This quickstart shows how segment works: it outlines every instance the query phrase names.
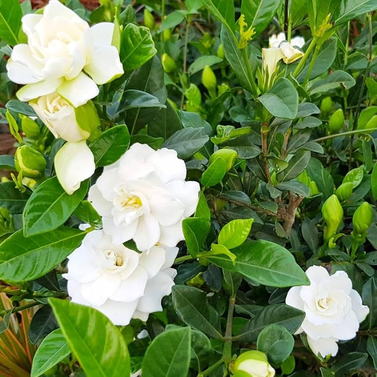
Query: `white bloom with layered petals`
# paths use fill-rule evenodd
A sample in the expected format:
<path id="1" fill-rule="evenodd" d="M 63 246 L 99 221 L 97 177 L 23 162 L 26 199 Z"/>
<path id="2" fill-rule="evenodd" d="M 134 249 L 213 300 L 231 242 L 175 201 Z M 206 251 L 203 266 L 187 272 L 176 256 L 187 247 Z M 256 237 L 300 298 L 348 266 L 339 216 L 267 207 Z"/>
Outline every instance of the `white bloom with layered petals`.
<path id="1" fill-rule="evenodd" d="M 68 281 L 68 292 L 74 302 L 93 307 L 103 313 L 116 325 L 127 325 L 133 317 L 146 320 L 150 313 L 162 310 L 161 301 L 163 297 L 171 293 L 171 289 L 174 284 L 173 280 L 177 271 L 171 268 L 179 248 L 167 248 L 160 246 L 155 246 L 145 253 L 141 254 L 127 248 L 121 244 L 113 243 L 111 237 L 100 231 L 93 231 L 84 238 L 82 245 L 69 256 L 68 271 L 64 276 Z"/>
<path id="2" fill-rule="evenodd" d="M 369 308 L 363 305 L 360 295 L 356 291 L 352 289 L 352 283 L 347 274 L 343 271 L 337 271 L 334 275 L 330 275 L 324 267 L 316 266 L 312 266 L 306 272 L 311 282 L 310 286 L 294 287 L 289 290 L 286 300 L 287 304 L 304 311 L 306 316 L 300 328 L 297 333 L 306 332 L 308 343 L 314 353 L 325 357 L 330 354 L 334 357 L 338 351 L 338 340 L 349 340 L 355 337 L 359 328 L 359 324 L 365 319 L 369 312 Z"/>
<path id="3" fill-rule="evenodd" d="M 117 48 L 111 44 L 115 25 L 111 23 L 100 23 L 91 27 L 74 12 L 63 5 L 57 0 L 51 0 L 44 10 L 43 14 L 27 14 L 22 19 L 22 28 L 28 38 L 28 43 L 16 45 L 8 62 L 7 67 L 9 79 L 17 84 L 28 84 L 16 94 L 21 101 L 28 101 L 56 91 L 74 106 L 76 107 L 84 104 L 98 94 L 98 85 L 111 81 L 124 73 Z"/>
<path id="4" fill-rule="evenodd" d="M 122 243 L 133 238 L 139 250 L 144 251 L 149 249 L 158 242 L 169 247 L 175 246 L 179 241 L 183 240 L 182 221 L 193 214 L 196 208 L 200 187 L 197 182 L 186 182 L 186 167 L 184 161 L 178 158 L 176 152 L 165 148 L 155 151 L 147 145 L 136 143 L 129 149 L 117 163 L 107 167 L 94 185 L 90 188 L 89 199 L 94 207 L 103 218 L 104 232 L 112 236 L 115 243 Z"/>

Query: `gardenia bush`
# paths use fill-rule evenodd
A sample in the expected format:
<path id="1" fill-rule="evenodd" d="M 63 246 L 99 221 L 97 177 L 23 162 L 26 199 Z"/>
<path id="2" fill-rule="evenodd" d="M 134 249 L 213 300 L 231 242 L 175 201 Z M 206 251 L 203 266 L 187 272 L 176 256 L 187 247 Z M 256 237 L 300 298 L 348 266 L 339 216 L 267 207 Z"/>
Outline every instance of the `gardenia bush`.
<path id="1" fill-rule="evenodd" d="M 172 377 L 375 376 L 377 372 L 377 229 L 376 225 L 377 177 L 376 146 L 377 125 L 376 0 L 299 1 L 245 0 L 187 0 L 103 1 L 91 12 L 76 0 L 51 0 L 41 9 L 33 9 L 29 1 L 3 0 L 0 4 L 0 100 L 0 122 L 14 138 L 14 154 L 0 156 L 0 374 L 4 376 Z"/>

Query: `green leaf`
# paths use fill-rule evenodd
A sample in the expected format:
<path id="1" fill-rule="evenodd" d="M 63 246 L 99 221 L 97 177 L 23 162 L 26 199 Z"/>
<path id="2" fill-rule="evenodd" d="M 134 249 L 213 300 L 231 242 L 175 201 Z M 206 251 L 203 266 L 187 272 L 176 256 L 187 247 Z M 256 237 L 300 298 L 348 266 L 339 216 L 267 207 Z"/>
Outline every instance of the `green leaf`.
<path id="1" fill-rule="evenodd" d="M 16 171 L 15 165 L 14 162 L 14 157 L 9 155 L 1 155 L 0 158 L 0 169 L 3 170 L 11 170 Z"/>
<path id="2" fill-rule="evenodd" d="M 311 86 L 309 91 L 311 95 L 322 93 L 326 93 L 334 89 L 341 87 L 345 89 L 349 89 L 355 85 L 355 79 L 348 73 L 343 71 L 337 70 L 332 73 L 324 79 L 316 80 L 312 86 Z"/>
<path id="3" fill-rule="evenodd" d="M 22 230 L 17 231 L 4 241 L 0 246 L 0 279 L 12 282 L 21 282 L 34 280 L 44 275 L 55 267 L 60 263 L 79 246 L 86 233 L 72 228 L 61 227 L 53 231 L 35 236 L 25 238 Z"/>
<path id="4" fill-rule="evenodd" d="M 95 161 L 97 167 L 107 166 L 117 161 L 127 150 L 129 146 L 130 142 L 130 137 L 128 129 L 125 125 L 120 125 L 112 128 L 104 132 L 98 139 L 91 143 L 90 148 L 93 153 Z"/>
<path id="5" fill-rule="evenodd" d="M 0 184 L 0 207 L 7 208 L 12 214 L 22 213 L 25 206 L 30 195 L 27 191 L 22 193 L 16 188 L 14 182 L 4 182 Z"/>
<path id="6" fill-rule="evenodd" d="M 183 220 L 182 224 L 182 228 L 183 232 L 189 252 L 195 258 L 200 252 L 208 234 L 211 226 L 211 224 L 209 220 L 198 217 L 191 217 Z"/>
<path id="7" fill-rule="evenodd" d="M 175 285 L 172 290 L 172 295 L 174 307 L 178 314 L 185 323 L 195 329 L 203 332 L 209 336 L 216 339 L 221 339 L 222 335 L 219 331 L 219 320 L 218 313 L 208 304 L 206 294 L 202 291 L 196 288 L 182 285 Z"/>
<path id="8" fill-rule="evenodd" d="M 142 365 L 143 377 L 168 377 L 187 376 L 190 364 L 191 334 L 191 327 L 185 327 L 183 328 L 177 328 L 165 331 L 156 337 L 149 346 L 144 357 Z"/>
<path id="9" fill-rule="evenodd" d="M 301 150 L 291 158 L 288 163 L 288 167 L 281 172 L 277 176 L 278 180 L 287 181 L 291 180 L 295 178 L 303 172 L 307 167 L 310 161 L 311 157 L 311 151 Z"/>
<path id="10" fill-rule="evenodd" d="M 84 198 L 88 190 L 89 180 L 82 183 L 79 190 L 75 191 L 72 195 L 68 195 L 59 183 L 57 177 L 52 177 L 45 181 L 39 186 L 35 190 L 26 204 L 23 214 L 24 233 L 26 237 L 32 236 L 54 230 L 66 222 L 73 212 Z"/>
<path id="11" fill-rule="evenodd" d="M 250 233 L 251 229 L 254 219 L 249 219 L 245 220 L 234 220 L 226 224 L 221 230 L 218 239 L 218 243 L 225 246 L 229 249 L 232 249 L 241 245 L 245 242 Z"/>
<path id="12" fill-rule="evenodd" d="M 306 275 L 296 262 L 292 254 L 285 248 L 277 244 L 267 241 L 259 240 L 246 243 L 232 251 L 236 256 L 236 260 L 234 265 L 228 258 L 220 255 L 209 256 L 208 260 L 220 267 L 231 271 L 235 271 L 261 284 L 276 287 L 284 287 L 308 285 L 309 281 Z"/>
<path id="13" fill-rule="evenodd" d="M 130 358 L 125 340 L 118 330 L 105 315 L 94 309 L 86 306 L 82 306 L 68 301 L 51 298 L 49 301 L 53 309 L 62 331 L 72 351 L 75 355 L 87 375 L 93 377 L 105 377 L 126 376 L 130 376 Z"/>
<path id="14" fill-rule="evenodd" d="M 373 364 L 376 369 L 377 369 L 377 338 L 375 338 L 371 336 L 369 336 L 367 342 L 367 350 L 373 361 Z"/>
<path id="15" fill-rule="evenodd" d="M 371 277 L 364 285 L 362 291 L 362 300 L 364 305 L 368 306 L 370 311 L 366 319 L 368 325 L 368 329 L 374 328 L 377 324 L 377 278 Z"/>
<path id="16" fill-rule="evenodd" d="M 73 214 L 85 223 L 90 225 L 95 229 L 102 229 L 102 218 L 94 208 L 90 202 L 86 200 L 83 200 L 76 209 Z"/>
<path id="17" fill-rule="evenodd" d="M 242 0 L 241 13 L 245 15 L 245 18 L 248 25 L 254 27 L 256 34 L 262 33 L 267 27 L 274 16 L 281 3 L 281 0 Z"/>
<path id="18" fill-rule="evenodd" d="M 241 341 L 254 342 L 256 341 L 261 331 L 266 327 L 273 324 L 277 324 L 282 326 L 289 331 L 290 334 L 294 334 L 300 327 L 305 317 L 305 312 L 284 304 L 274 304 L 272 305 L 268 305 L 259 312 L 254 319 L 250 320 L 244 327 L 237 336 L 237 340 Z"/>
<path id="19" fill-rule="evenodd" d="M 18 0 L 2 0 L 0 3 L 0 40 L 1 40 L 11 45 L 15 45 L 19 43 L 18 36 L 21 24 L 22 10 L 20 4 Z"/>
<path id="20" fill-rule="evenodd" d="M 169 102 L 166 102 L 166 108 L 160 110 L 154 120 L 148 124 L 148 132 L 151 136 L 156 137 L 161 137 L 165 140 L 171 136 L 177 131 L 181 129 L 182 127 L 181 121 L 178 115 Z"/>
<path id="21" fill-rule="evenodd" d="M 31 377 L 38 377 L 42 375 L 50 369 L 68 356 L 71 352 L 70 348 L 65 339 L 60 329 L 57 329 L 49 334 L 42 342 L 38 348 L 34 356 L 33 360 L 31 373 Z"/>
<path id="22" fill-rule="evenodd" d="M 235 15 L 234 0 L 202 0 L 203 4 L 212 14 L 216 18 L 225 26 L 231 31 L 234 31 L 235 27 Z"/>
<path id="23" fill-rule="evenodd" d="M 360 167 L 350 170 L 346 175 L 343 180 L 342 183 L 346 183 L 348 182 L 352 183 L 352 185 L 353 189 L 354 189 L 359 186 L 363 179 L 364 175 L 364 167 L 362 164 Z"/>
<path id="24" fill-rule="evenodd" d="M 220 182 L 221 182 L 225 175 L 227 171 L 227 165 L 224 159 L 223 159 L 219 157 L 212 162 L 204 172 L 202 176 L 201 181 L 202 185 L 208 187 L 214 186 Z"/>
<path id="25" fill-rule="evenodd" d="M 202 56 L 195 60 L 190 66 L 188 70 L 188 74 L 192 75 L 204 69 L 207 65 L 210 66 L 217 64 L 223 61 L 222 59 L 217 56 L 213 55 L 208 55 L 206 56 Z"/>
<path id="26" fill-rule="evenodd" d="M 6 104 L 6 108 L 11 111 L 15 113 L 20 113 L 20 114 L 32 117 L 38 116 L 37 115 L 31 106 L 27 103 L 16 100 L 9 100 Z"/>
<path id="27" fill-rule="evenodd" d="M 334 193 L 334 182 L 332 177 L 330 173 L 325 169 L 320 161 L 312 157 L 306 170 L 306 171 L 310 178 L 312 180 L 315 182 L 318 189 L 323 195 L 323 200 L 325 200 L 329 197 Z"/>
<path id="28" fill-rule="evenodd" d="M 161 32 L 168 29 L 174 28 L 178 25 L 185 19 L 185 15 L 184 12 L 180 11 L 175 11 L 171 13 L 163 20 L 163 21 L 160 28 L 159 27 L 159 32 Z"/>
<path id="29" fill-rule="evenodd" d="M 186 128 L 176 132 L 166 140 L 162 146 L 163 147 L 176 150 L 179 158 L 186 159 L 192 156 L 204 146 L 209 139 L 208 135 L 205 133 L 204 128 Z"/>
<path id="30" fill-rule="evenodd" d="M 12 310 L 7 310 L 3 316 L 2 315 L 2 319 L 0 323 L 0 335 L 9 328 L 10 323 L 9 323 L 11 318 L 12 312 Z"/>
<path id="31" fill-rule="evenodd" d="M 40 340 L 44 338 L 53 331 L 59 327 L 50 306 L 46 305 L 39 309 L 34 315 L 31 322 L 29 332 L 29 338 L 32 344 L 37 344 Z"/>
<path id="32" fill-rule="evenodd" d="M 377 200 L 377 163 L 375 163 L 375 164 L 372 171 L 371 178 L 371 188 L 374 201 L 375 200 Z"/>
<path id="33" fill-rule="evenodd" d="M 289 182 L 285 182 L 279 183 L 276 187 L 276 188 L 282 191 L 291 191 L 294 193 L 304 197 L 309 197 L 310 195 L 310 191 L 309 187 L 302 183 L 298 181 L 287 181 Z"/>
<path id="34" fill-rule="evenodd" d="M 150 108 L 165 108 L 165 105 L 161 103 L 157 97 L 146 92 L 140 91 L 141 90 L 128 89 L 123 94 L 125 99 L 124 104 L 124 109 L 127 110 L 135 109 Z"/>
<path id="35" fill-rule="evenodd" d="M 332 19 L 335 19 L 335 27 L 345 23 L 366 13 L 371 12 L 377 9 L 377 5 L 375 0 L 341 0 L 340 5 L 337 9 L 337 11 Z"/>
<path id="36" fill-rule="evenodd" d="M 126 72 L 140 67 L 152 58 L 157 52 L 150 31 L 147 27 L 137 26 L 131 23 L 124 28 L 121 38 L 120 58 Z"/>
<path id="37" fill-rule="evenodd" d="M 284 327 L 278 324 L 271 324 L 263 329 L 260 333 L 257 340 L 257 348 L 258 350 L 267 354 L 269 361 L 278 366 L 282 364 L 288 357 L 291 353 L 294 347 L 294 339 L 290 332 Z"/>
<path id="38" fill-rule="evenodd" d="M 350 352 L 345 355 L 336 361 L 336 363 L 332 366 L 331 371 L 335 372 L 335 376 L 339 377 L 344 375 L 345 373 L 349 374 L 352 371 L 359 369 L 365 362 L 368 357 L 368 354 L 360 352 Z"/>
<path id="39" fill-rule="evenodd" d="M 292 83 L 288 79 L 284 78 L 280 78 L 272 87 L 272 88 L 260 97 L 258 99 L 262 104 L 273 116 L 285 119 L 295 119 L 297 115 L 298 109 L 298 95 L 297 91 Z"/>
<path id="40" fill-rule="evenodd" d="M 211 213 L 208 205 L 207 200 L 205 196 L 202 191 L 201 191 L 199 195 L 199 198 L 195 214 L 195 217 L 199 217 L 207 220 L 211 220 Z"/>

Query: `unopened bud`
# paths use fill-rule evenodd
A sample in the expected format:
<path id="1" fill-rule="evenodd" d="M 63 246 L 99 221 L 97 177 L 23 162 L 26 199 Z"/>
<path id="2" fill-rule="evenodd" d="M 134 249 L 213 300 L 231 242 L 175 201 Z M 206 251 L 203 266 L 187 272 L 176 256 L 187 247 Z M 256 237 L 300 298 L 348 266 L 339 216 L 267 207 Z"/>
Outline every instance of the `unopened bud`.
<path id="1" fill-rule="evenodd" d="M 373 219 L 373 213 L 372 208 L 370 204 L 366 202 L 364 202 L 357 208 L 353 216 L 353 228 L 355 233 L 361 235 L 365 233 L 368 229 L 372 223 Z"/>
<path id="2" fill-rule="evenodd" d="M 339 201 L 337 196 L 334 194 L 328 198 L 325 202 L 322 208 L 322 214 L 327 226 L 325 227 L 324 234 L 324 238 L 326 242 L 335 235 L 343 219 L 343 209 Z"/>
<path id="3" fill-rule="evenodd" d="M 344 124 L 344 114 L 342 109 L 339 109 L 333 113 L 329 120 L 329 130 L 331 134 L 334 134 L 338 132 L 343 128 Z"/>
<path id="4" fill-rule="evenodd" d="M 15 157 L 15 165 L 18 172 L 22 171 L 23 177 L 33 178 L 40 177 L 44 173 L 46 166 L 46 161 L 43 155 L 39 152 L 30 146 L 25 145 L 20 147 L 16 150 Z"/>

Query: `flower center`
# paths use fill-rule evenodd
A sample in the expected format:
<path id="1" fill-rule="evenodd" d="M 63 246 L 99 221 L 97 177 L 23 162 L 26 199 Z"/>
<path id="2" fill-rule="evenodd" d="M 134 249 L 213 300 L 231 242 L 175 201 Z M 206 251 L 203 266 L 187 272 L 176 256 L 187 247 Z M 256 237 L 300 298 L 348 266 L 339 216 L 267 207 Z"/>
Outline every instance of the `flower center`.
<path id="1" fill-rule="evenodd" d="M 108 261 L 112 262 L 113 265 L 117 267 L 119 267 L 123 266 L 124 263 L 123 256 L 118 252 L 110 250 L 106 250 L 105 252 L 105 256 Z"/>
<path id="2" fill-rule="evenodd" d="M 319 308 L 320 309 L 325 310 L 329 308 L 331 304 L 331 298 L 327 297 L 326 297 L 318 300 L 317 305 Z"/>

